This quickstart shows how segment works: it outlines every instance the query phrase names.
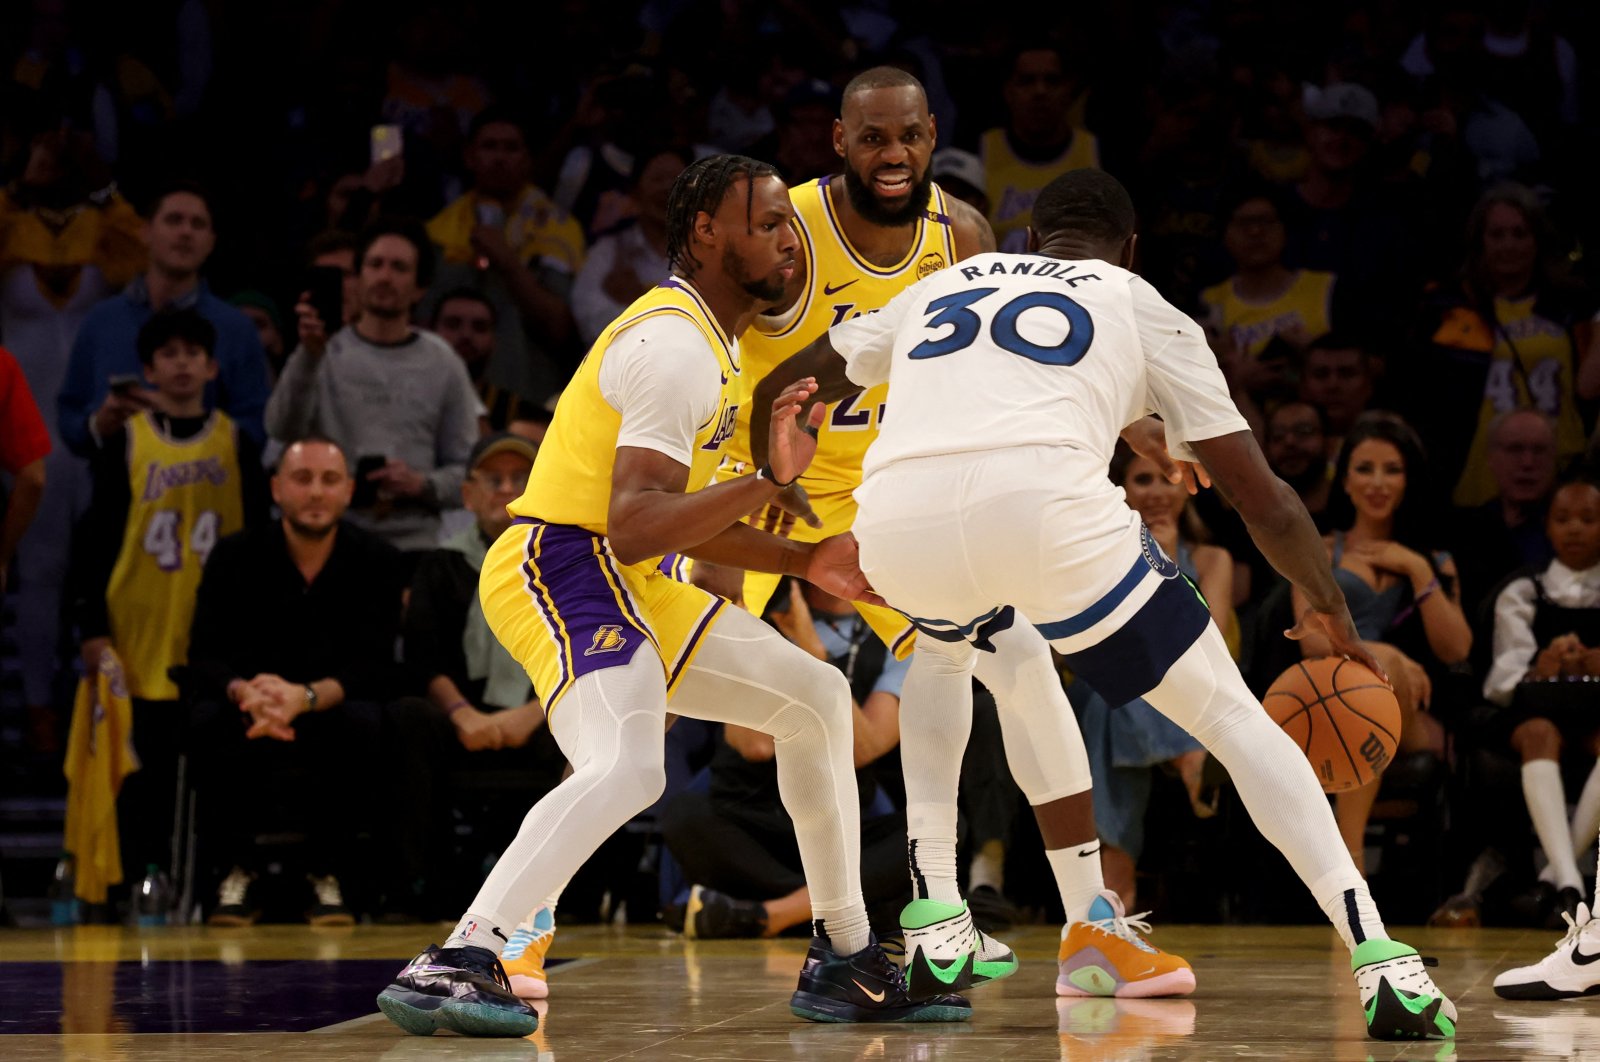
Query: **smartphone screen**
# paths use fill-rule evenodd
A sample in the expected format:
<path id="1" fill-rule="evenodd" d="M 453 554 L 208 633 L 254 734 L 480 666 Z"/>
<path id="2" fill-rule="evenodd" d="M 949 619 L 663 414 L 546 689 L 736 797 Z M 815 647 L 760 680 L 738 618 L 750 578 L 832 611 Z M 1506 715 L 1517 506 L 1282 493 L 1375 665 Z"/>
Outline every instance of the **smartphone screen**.
<path id="1" fill-rule="evenodd" d="M 321 319 L 326 333 L 330 336 L 344 326 L 343 301 L 344 271 L 336 266 L 312 266 L 307 271 L 305 290 L 309 292 L 309 301 Z"/>
<path id="2" fill-rule="evenodd" d="M 388 459 L 382 455 L 363 455 L 358 459 L 354 473 L 355 483 L 351 504 L 352 508 L 369 508 L 377 502 L 378 484 L 368 478 L 371 473 L 385 466 Z"/>
<path id="3" fill-rule="evenodd" d="M 372 126 L 370 134 L 370 160 L 374 164 L 398 157 L 403 154 L 403 132 L 401 126 L 392 124 L 381 124 Z"/>

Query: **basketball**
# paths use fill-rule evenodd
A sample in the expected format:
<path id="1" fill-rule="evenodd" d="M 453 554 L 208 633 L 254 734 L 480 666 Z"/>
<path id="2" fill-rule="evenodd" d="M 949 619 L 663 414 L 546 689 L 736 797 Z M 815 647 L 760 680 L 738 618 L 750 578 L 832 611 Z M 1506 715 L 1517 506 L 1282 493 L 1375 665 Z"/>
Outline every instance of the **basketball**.
<path id="1" fill-rule="evenodd" d="M 1273 682 L 1262 702 L 1271 716 L 1307 755 L 1325 792 L 1333 793 L 1358 788 L 1377 778 L 1392 759 L 1401 732 L 1401 714 L 1396 696 L 1369 667 L 1337 655 L 1304 660 L 1288 668 Z"/>

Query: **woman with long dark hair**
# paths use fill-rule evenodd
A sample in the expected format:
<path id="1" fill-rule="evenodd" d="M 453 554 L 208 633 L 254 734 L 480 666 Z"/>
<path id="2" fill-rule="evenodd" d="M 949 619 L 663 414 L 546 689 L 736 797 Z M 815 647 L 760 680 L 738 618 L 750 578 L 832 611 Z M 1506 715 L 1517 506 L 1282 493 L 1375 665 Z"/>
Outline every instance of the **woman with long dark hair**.
<path id="1" fill-rule="evenodd" d="M 1401 750 L 1442 749 L 1443 727 L 1426 712 L 1433 691 L 1429 673 L 1465 661 L 1471 648 L 1472 633 L 1461 607 L 1455 562 L 1443 552 L 1428 519 L 1428 506 L 1415 487 L 1426 480 L 1426 456 L 1416 432 L 1392 412 L 1373 411 L 1358 418 L 1339 451 L 1328 509 L 1328 526 L 1338 529 L 1325 538 L 1334 568 L 1359 633 L 1391 676 L 1402 713 Z M 1377 782 L 1338 795 L 1335 810 L 1341 833 L 1357 864 L 1361 867 L 1365 828 L 1379 787 Z M 1328 655 L 1330 648 L 1326 640 L 1312 635 L 1299 643 L 1306 658 Z M 1295 615 L 1301 615 L 1309 604 L 1296 592 L 1294 599 Z"/>

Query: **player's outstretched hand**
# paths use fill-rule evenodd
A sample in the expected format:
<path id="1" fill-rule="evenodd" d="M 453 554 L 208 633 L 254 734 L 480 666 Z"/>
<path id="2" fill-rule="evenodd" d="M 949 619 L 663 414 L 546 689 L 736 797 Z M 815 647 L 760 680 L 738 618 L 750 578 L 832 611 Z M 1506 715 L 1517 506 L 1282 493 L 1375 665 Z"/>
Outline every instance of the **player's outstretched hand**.
<path id="1" fill-rule="evenodd" d="M 805 575 L 807 581 L 840 598 L 878 605 L 887 604 L 882 597 L 873 592 L 859 566 L 859 547 L 852 533 L 847 532 L 819 541 L 811 555 Z"/>
<path id="2" fill-rule="evenodd" d="M 1203 466 L 1197 463 L 1173 459 L 1167 448 L 1163 421 L 1147 416 L 1129 425 L 1119 434 L 1135 453 L 1155 463 L 1169 482 L 1183 485 L 1189 494 L 1195 495 L 1201 487 L 1211 487 L 1211 481 Z"/>
<path id="3" fill-rule="evenodd" d="M 768 467 L 778 482 L 787 483 L 796 479 L 809 465 L 817 449 L 817 431 L 827 410 L 820 402 L 814 405 L 803 424 L 799 415 L 818 386 L 816 379 L 808 377 L 797 381 L 784 390 L 773 403 L 771 420 L 769 428 Z"/>
<path id="4" fill-rule="evenodd" d="M 1362 642 L 1346 606 L 1340 605 L 1336 611 L 1322 611 L 1309 608 L 1301 615 L 1297 624 L 1285 633 L 1286 637 L 1297 641 L 1312 635 L 1320 635 L 1328 639 L 1333 654 L 1356 660 L 1371 670 L 1392 688 L 1392 683 L 1386 671 L 1371 652 Z"/>

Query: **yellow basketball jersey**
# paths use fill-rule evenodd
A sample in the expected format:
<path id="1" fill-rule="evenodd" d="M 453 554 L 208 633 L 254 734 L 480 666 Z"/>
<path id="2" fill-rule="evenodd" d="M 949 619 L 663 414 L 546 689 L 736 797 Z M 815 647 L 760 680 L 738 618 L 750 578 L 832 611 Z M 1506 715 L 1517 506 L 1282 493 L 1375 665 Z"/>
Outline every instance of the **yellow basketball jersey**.
<path id="1" fill-rule="evenodd" d="M 179 691 L 168 676 L 168 667 L 185 662 L 195 599 L 205 559 L 218 539 L 243 528 L 243 508 L 235 425 L 218 410 L 196 436 L 179 441 L 166 434 L 147 411 L 127 421 L 130 504 L 122 546 L 106 590 L 111 639 L 123 661 L 130 695 L 155 700 L 176 700 Z"/>
<path id="2" fill-rule="evenodd" d="M 944 193 L 935 184 L 925 217 L 919 220 L 909 251 L 899 262 L 884 268 L 870 263 L 850 245 L 830 199 L 828 177 L 790 189 L 806 270 L 805 289 L 780 328 L 760 319 L 742 337 L 748 391 L 779 364 L 838 323 L 881 308 L 907 286 L 955 261 L 955 245 Z M 801 480 L 811 494 L 853 490 L 860 482 L 863 457 L 878 431 L 887 396 L 886 383 L 832 406 L 820 430 L 816 455 Z M 746 400 L 739 411 L 737 430 L 727 449 L 729 460 L 750 462 L 750 402 Z"/>
<path id="3" fill-rule="evenodd" d="M 1494 331 L 1492 357 L 1477 426 L 1466 464 L 1452 496 L 1457 507 L 1479 507 L 1496 496 L 1497 487 L 1487 461 L 1489 426 L 1498 415 L 1520 408 L 1536 408 L 1555 420 L 1558 460 L 1564 463 L 1584 450 L 1587 440 L 1577 403 L 1573 373 L 1577 355 L 1571 333 L 1560 323 L 1535 314 L 1536 296 L 1517 299 L 1496 298 L 1495 305 L 1498 326 Z M 1454 314 L 1440 332 L 1452 322 Z"/>
<path id="4" fill-rule="evenodd" d="M 1030 223 L 1032 207 L 1039 194 L 1056 176 L 1071 170 L 1100 167 L 1098 141 L 1094 134 L 1084 129 L 1075 129 L 1067 148 L 1056 158 L 1044 163 L 1035 163 L 1020 158 L 1011 147 L 1004 128 L 993 128 L 984 133 L 981 139 L 980 152 L 986 171 L 986 191 L 990 205 L 989 217 L 1000 251 L 1021 252 L 1025 250 L 1026 228 Z"/>
<path id="5" fill-rule="evenodd" d="M 617 441 L 622 417 L 602 395 L 598 376 L 606 350 L 620 333 L 652 317 L 672 313 L 692 321 L 704 335 L 724 381 L 715 413 L 697 429 L 687 492 L 703 489 L 716 469 L 723 444 L 732 436 L 739 405 L 740 361 L 738 342 L 725 334 L 692 284 L 674 279 L 645 293 L 601 333 L 559 400 L 523 496 L 507 508 L 514 515 L 538 519 L 550 523 L 576 526 L 605 535 Z"/>
<path id="6" fill-rule="evenodd" d="M 1287 331 L 1299 331 L 1301 343 L 1321 337 L 1331 331 L 1331 299 L 1335 277 L 1332 273 L 1300 269 L 1287 290 L 1275 299 L 1260 302 L 1243 299 L 1236 292 L 1230 278 L 1201 292 L 1201 300 L 1211 308 L 1223 330 L 1250 356 L 1258 357 L 1274 337 Z"/>

